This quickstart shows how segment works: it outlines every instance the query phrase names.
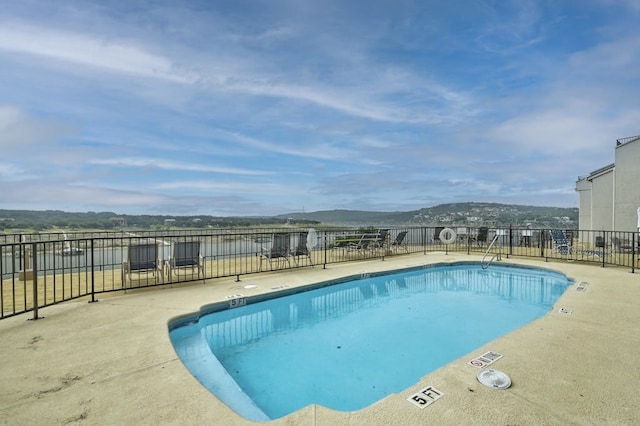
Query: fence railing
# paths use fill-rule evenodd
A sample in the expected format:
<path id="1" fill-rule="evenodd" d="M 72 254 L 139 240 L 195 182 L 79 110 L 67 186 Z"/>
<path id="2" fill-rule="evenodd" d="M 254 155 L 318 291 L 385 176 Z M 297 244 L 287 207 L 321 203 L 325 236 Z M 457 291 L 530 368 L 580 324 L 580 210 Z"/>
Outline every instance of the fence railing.
<path id="1" fill-rule="evenodd" d="M 329 264 L 377 258 L 383 260 L 388 256 L 439 251 L 485 254 L 490 241 L 497 238 L 490 251 L 503 257 L 523 257 L 593 263 L 605 266 L 627 267 L 634 273 L 638 259 L 638 234 L 633 232 L 533 229 L 516 228 L 418 227 L 374 229 L 312 229 L 280 228 L 227 229 L 214 231 L 77 233 L 64 236 L 56 234 L 0 235 L 0 319 L 29 312 L 37 319 L 39 308 L 83 297 L 95 302 L 98 294 L 163 285 L 234 276 L 239 280 L 242 275 L 306 267 L 325 267 Z"/>

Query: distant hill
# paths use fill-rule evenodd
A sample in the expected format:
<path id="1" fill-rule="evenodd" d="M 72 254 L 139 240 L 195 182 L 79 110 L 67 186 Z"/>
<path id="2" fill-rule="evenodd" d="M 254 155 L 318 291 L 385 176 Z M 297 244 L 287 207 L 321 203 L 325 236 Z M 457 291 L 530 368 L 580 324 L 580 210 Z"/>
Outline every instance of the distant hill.
<path id="1" fill-rule="evenodd" d="M 286 215 L 280 215 L 279 218 L 289 218 L 295 221 L 304 220 L 311 220 L 320 222 L 324 224 L 344 226 L 376 225 L 385 224 L 389 225 L 400 224 L 408 224 L 417 212 L 379 212 L 352 210 L 328 210 L 326 211 L 321 211 L 305 213 L 293 213 Z"/>
<path id="2" fill-rule="evenodd" d="M 287 217 L 296 220 L 309 220 L 321 222 L 327 224 L 351 226 L 370 225 L 387 225 L 391 226 L 414 225 L 441 226 L 509 226 L 529 226 L 533 228 L 551 227 L 572 229 L 578 226 L 578 208 L 547 207 L 493 203 L 473 202 L 459 203 L 443 204 L 414 211 L 398 212 L 379 212 L 348 210 L 333 210 L 304 213 L 294 213 L 278 216 L 283 218 Z"/>
<path id="3" fill-rule="evenodd" d="M 56 210 L 37 211 L 21 210 L 0 210 L 0 231 L 7 233 L 13 233 L 35 231 L 45 232 L 63 230 L 72 230 L 153 229 L 161 230 L 166 229 L 228 228 L 267 225 L 284 225 L 287 220 L 275 217 L 216 217 L 204 215 L 192 216 L 146 215 L 121 215 L 111 212 L 67 212 Z"/>
<path id="4" fill-rule="evenodd" d="M 267 217 L 216 217 L 203 215 L 193 216 L 147 215 L 121 215 L 111 212 L 66 212 L 54 210 L 42 211 L 10 210 L 0 210 L 0 231 L 11 233 L 25 230 L 46 231 L 61 229 L 124 229 L 228 228 L 235 227 L 283 225 L 292 220 L 297 224 L 347 226 L 471 226 L 528 226 L 532 228 L 555 228 L 576 229 L 578 221 L 578 208 L 545 207 L 489 203 L 469 202 L 463 203 L 444 204 L 414 211 L 380 212 L 349 210 L 334 210 L 298 213 Z"/>

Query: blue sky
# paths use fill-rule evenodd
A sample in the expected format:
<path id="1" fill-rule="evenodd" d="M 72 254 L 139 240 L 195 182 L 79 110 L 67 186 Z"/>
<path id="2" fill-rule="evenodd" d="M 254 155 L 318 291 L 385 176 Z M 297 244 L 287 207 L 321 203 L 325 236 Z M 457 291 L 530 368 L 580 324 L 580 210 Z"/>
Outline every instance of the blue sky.
<path id="1" fill-rule="evenodd" d="M 576 178 L 613 161 L 616 139 L 640 134 L 640 3 L 636 0 L 465 0 L 445 2 L 440 0 L 138 1 L 0 0 L 0 208 L 182 215 L 272 215 L 291 212 L 342 209 L 405 211 L 451 202 L 482 201 L 538 205 L 577 207 Z"/>

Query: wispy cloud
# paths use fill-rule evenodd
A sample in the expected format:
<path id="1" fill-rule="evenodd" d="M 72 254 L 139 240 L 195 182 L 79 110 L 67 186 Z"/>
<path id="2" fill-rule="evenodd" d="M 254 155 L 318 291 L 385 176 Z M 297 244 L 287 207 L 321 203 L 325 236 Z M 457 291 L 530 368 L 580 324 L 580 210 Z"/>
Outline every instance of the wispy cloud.
<path id="1" fill-rule="evenodd" d="M 25 114 L 23 110 L 13 106 L 0 104 L 0 146 L 5 153 L 10 152 L 16 149 L 22 150 L 31 145 L 38 143 L 48 143 L 70 135 L 71 131 L 70 126 L 63 123 L 52 120 L 42 119 Z"/>
<path id="2" fill-rule="evenodd" d="M 194 172 L 239 175 L 251 175 L 256 176 L 272 174 L 273 172 L 247 169 L 232 168 L 212 166 L 179 162 L 158 158 L 154 159 L 150 158 L 117 158 L 113 159 L 95 159 L 90 161 L 90 164 L 118 167 L 139 168 L 149 169 L 149 168 L 162 170 Z"/>
<path id="3" fill-rule="evenodd" d="M 180 72 L 173 67 L 172 61 L 165 57 L 148 52 L 132 44 L 126 44 L 124 40 L 112 40 L 107 38 L 44 28 L 36 26 L 22 25 L 7 22 L 0 24 L 0 50 L 29 55 L 41 56 L 60 61 L 66 61 L 79 65 L 86 66 L 99 70 L 136 75 L 142 77 L 156 78 L 181 83 L 193 83 L 193 77 Z"/>
<path id="4" fill-rule="evenodd" d="M 632 11 L 636 12 L 640 12 L 640 3 L 634 0 L 597 0 L 597 2 L 610 7 L 620 7 L 627 8 Z"/>
<path id="5" fill-rule="evenodd" d="M 609 78 L 630 78 L 637 79 L 637 72 L 633 71 L 640 65 L 640 35 L 634 34 L 634 35 L 621 38 L 614 40 L 601 43 L 571 55 L 570 59 L 570 63 L 574 72 L 580 76 L 590 76 L 593 78 L 601 78 L 604 74 Z M 614 73 L 608 76 L 607 73 Z"/>
<path id="6" fill-rule="evenodd" d="M 184 181 L 176 181 L 156 184 L 154 188 L 160 190 L 187 190 L 192 192 L 196 191 L 200 193 L 234 193 L 246 195 L 251 194 L 284 196 L 300 195 L 306 192 L 297 188 L 294 183 L 290 184 L 252 182 L 216 181 L 200 181 L 186 180 Z"/>
<path id="7" fill-rule="evenodd" d="M 32 179 L 34 176 L 29 175 L 26 169 L 22 168 L 10 163 L 6 163 L 0 162 L 0 179 L 10 182 L 18 181 L 28 179 Z"/>
<path id="8" fill-rule="evenodd" d="M 340 161 L 355 153 L 351 150 L 324 143 L 303 145 L 278 143 L 273 143 L 236 133 L 227 133 L 230 139 L 249 148 L 271 153 L 288 155 L 296 157 L 305 157 L 315 159 L 323 159 Z"/>

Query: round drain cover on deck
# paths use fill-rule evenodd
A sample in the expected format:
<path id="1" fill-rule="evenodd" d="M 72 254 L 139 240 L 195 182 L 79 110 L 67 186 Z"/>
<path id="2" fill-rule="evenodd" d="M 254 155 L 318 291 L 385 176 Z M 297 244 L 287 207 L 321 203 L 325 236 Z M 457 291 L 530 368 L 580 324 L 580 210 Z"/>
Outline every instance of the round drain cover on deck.
<path id="1" fill-rule="evenodd" d="M 511 381 L 508 375 L 500 371 L 491 369 L 484 369 L 479 372 L 477 376 L 478 381 L 482 384 L 490 388 L 503 390 L 509 388 L 511 385 Z"/>

